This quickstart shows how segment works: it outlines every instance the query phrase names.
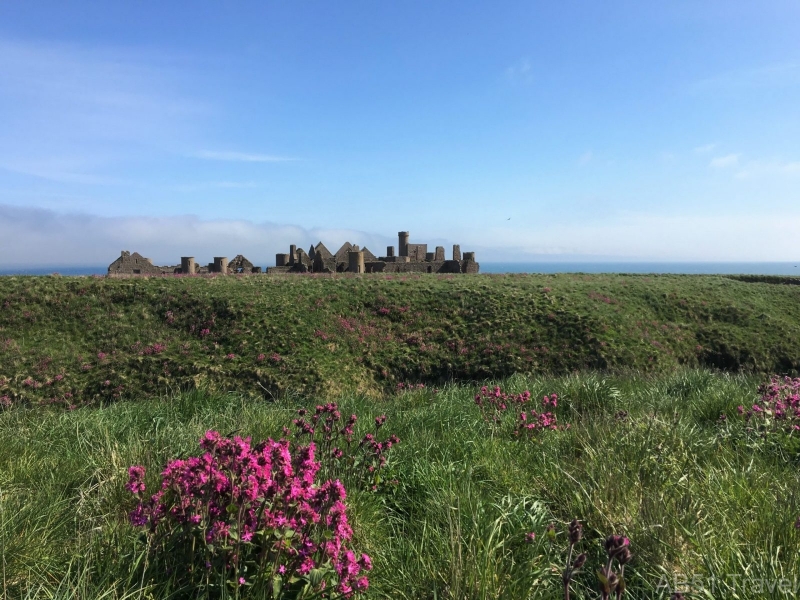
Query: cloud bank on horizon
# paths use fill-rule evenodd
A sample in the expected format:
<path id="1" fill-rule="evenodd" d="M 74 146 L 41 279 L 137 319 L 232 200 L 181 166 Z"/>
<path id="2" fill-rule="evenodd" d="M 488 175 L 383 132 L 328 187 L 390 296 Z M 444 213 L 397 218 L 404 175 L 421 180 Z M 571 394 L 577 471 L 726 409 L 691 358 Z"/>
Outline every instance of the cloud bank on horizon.
<path id="1" fill-rule="evenodd" d="M 136 251 L 160 265 L 179 264 L 181 256 L 195 256 L 200 264 L 210 262 L 214 256 L 234 256 L 241 253 L 261 266 L 273 266 L 276 252 L 287 252 L 291 243 L 305 249 L 321 240 L 333 252 L 347 240 L 381 255 L 387 245 L 397 245 L 396 232 L 376 232 L 261 222 L 238 219 L 203 220 L 193 215 L 161 217 L 103 217 L 84 214 L 66 214 L 44 209 L 0 205 L 0 235 L 6 252 L 0 257 L 0 269 L 77 266 L 97 267 L 111 263 L 122 250 Z M 800 237 L 800 218 L 774 222 L 771 218 L 743 219 L 721 217 L 702 220 L 691 218 L 658 219 L 642 215 L 629 215 L 623 219 L 604 225 L 541 227 L 533 231 L 509 228 L 464 230 L 462 238 L 428 237 L 411 232 L 413 241 L 444 246 L 449 254 L 451 244 L 460 243 L 463 250 L 477 251 L 479 262 L 555 260 L 572 258 L 618 260 L 630 259 L 630 248 L 638 252 L 633 258 L 669 255 L 674 261 L 692 261 L 699 254 L 707 261 L 779 261 L 792 254 Z M 738 252 L 720 252 L 730 235 L 740 240 Z M 673 240 L 679 236 L 682 241 L 681 249 L 676 250 Z M 768 246 L 760 242 L 766 236 L 773 240 Z M 566 235 L 574 236 L 575 242 L 565 243 Z M 598 247 L 604 248 L 603 255 L 596 252 Z M 485 239 L 493 240 L 492 245 L 486 245 Z"/>
<path id="2" fill-rule="evenodd" d="M 239 253 L 267 264 L 290 244 L 358 242 L 380 253 L 402 228 L 419 241 L 476 250 L 481 261 L 504 261 L 575 256 L 637 260 L 791 261 L 800 259 L 800 57 L 796 34 L 800 5 L 785 0 L 652 4 L 615 0 L 602 6 L 536 6 L 517 0 L 499 6 L 412 2 L 401 6 L 259 3 L 201 11 L 156 3 L 82 7 L 76 4 L 0 5 L 0 267 L 94 265 L 110 262 L 123 249 L 135 250 L 165 264 L 188 252 L 203 257 Z"/>

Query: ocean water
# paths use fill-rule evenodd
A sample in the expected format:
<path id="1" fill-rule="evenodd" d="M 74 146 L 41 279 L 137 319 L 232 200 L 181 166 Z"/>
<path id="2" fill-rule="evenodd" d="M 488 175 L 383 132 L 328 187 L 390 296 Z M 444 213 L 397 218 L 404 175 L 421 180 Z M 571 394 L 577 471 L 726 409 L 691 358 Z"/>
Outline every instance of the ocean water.
<path id="1" fill-rule="evenodd" d="M 742 274 L 765 275 L 791 275 L 800 276 L 800 261 L 795 262 L 480 262 L 481 273 L 509 273 L 604 273 L 657 274 Z M 107 265 L 81 267 L 52 265 L 52 266 L 21 268 L 0 268 L 0 275 L 50 275 L 54 273 L 67 276 L 106 275 Z"/>
<path id="2" fill-rule="evenodd" d="M 80 267 L 70 266 L 48 266 L 38 267 L 0 268 L 0 275 L 35 275 L 39 276 L 44 275 L 51 275 L 56 273 L 65 276 L 107 275 L 108 269 L 108 265 L 104 266 L 84 266 Z"/>
<path id="3" fill-rule="evenodd" d="M 545 274 L 560 273 L 618 273 L 641 274 L 741 274 L 764 275 L 793 275 L 800 276 L 800 261 L 796 262 L 530 262 L 526 263 L 518 262 L 480 262 L 481 273 L 541 273 Z"/>

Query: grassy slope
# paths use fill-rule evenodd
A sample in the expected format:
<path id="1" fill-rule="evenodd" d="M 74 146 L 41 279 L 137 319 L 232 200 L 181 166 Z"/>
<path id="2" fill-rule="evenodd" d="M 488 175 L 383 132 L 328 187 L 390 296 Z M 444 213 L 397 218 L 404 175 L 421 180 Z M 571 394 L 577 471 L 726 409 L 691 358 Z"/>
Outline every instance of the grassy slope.
<path id="1" fill-rule="evenodd" d="M 750 282 L 706 276 L 560 275 L 477 276 L 264 277 L 120 279 L 0 277 L 0 394 L 17 403 L 48 401 L 67 404 L 201 387 L 264 394 L 289 390 L 333 397 L 348 389 L 377 395 L 403 381 L 470 381 L 516 373 L 567 373 L 578 370 L 666 372 L 685 365 L 768 373 L 800 371 L 800 286 Z"/>
<path id="2" fill-rule="evenodd" d="M 727 573 L 772 579 L 800 575 L 800 537 L 791 525 L 800 512 L 798 464 L 747 433 L 735 414 L 736 405 L 751 402 L 756 392 L 754 380 L 700 371 L 644 379 L 639 377 L 612 378 L 584 375 L 550 379 L 514 377 L 502 384 L 510 390 L 530 389 L 535 397 L 551 392 L 560 393 L 559 420 L 573 424 L 567 432 L 546 432 L 539 441 L 520 442 L 490 433 L 473 401 L 474 386 L 449 386 L 437 394 L 427 391 L 388 396 L 380 400 L 349 396 L 342 401 L 344 412 L 357 411 L 363 423 L 379 413 L 389 414 L 388 429 L 403 439 L 392 455 L 391 472 L 401 481 L 395 492 L 350 491 L 349 500 L 358 546 L 375 557 L 370 598 L 558 598 L 558 575 L 549 570 L 562 556 L 545 544 L 525 545 L 522 540 L 527 531 L 542 532 L 551 518 L 563 523 L 576 516 L 586 523 L 585 549 L 594 565 L 600 558 L 600 541 L 606 534 L 623 532 L 631 538 L 636 558 L 627 572 L 634 598 L 668 597 L 655 591 L 662 574 L 723 578 L 714 597 L 769 598 L 749 587 L 731 588 Z M 197 440 L 208 427 L 262 438 L 278 435 L 298 406 L 314 403 L 286 398 L 273 403 L 238 396 L 197 393 L 67 411 L 44 408 L 10 410 L 0 413 L 0 533 L 3 563 L 3 593 L 10 598 L 159 598 L 158 586 L 142 589 L 135 566 L 143 547 L 124 517 L 130 501 L 123 488 L 128 464 L 143 463 L 153 475 L 170 458 L 197 452 Z M 591 570 L 578 578 L 578 597 L 596 597 Z M 721 411 L 731 415 L 726 425 L 716 422 Z M 628 410 L 627 420 L 616 419 L 619 410 Z"/>

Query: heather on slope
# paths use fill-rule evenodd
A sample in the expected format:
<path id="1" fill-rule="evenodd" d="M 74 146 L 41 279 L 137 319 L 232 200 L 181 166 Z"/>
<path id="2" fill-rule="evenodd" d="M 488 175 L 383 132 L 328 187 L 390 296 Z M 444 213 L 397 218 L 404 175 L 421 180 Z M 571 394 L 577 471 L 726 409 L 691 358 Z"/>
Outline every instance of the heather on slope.
<path id="1" fill-rule="evenodd" d="M 274 396 L 287 392 L 331 397 L 348 390 L 376 395 L 405 383 L 441 384 L 448 381 L 473 381 L 519 373 L 563 374 L 579 370 L 665 372 L 688 366 L 763 373 L 796 373 L 800 368 L 800 286 L 744 281 L 714 276 L 561 275 L 457 276 L 333 276 L 323 276 L 112 279 L 99 278 L 9 277 L 0 279 L 0 397 L 5 405 L 48 402 L 68 406 L 198 388 Z"/>

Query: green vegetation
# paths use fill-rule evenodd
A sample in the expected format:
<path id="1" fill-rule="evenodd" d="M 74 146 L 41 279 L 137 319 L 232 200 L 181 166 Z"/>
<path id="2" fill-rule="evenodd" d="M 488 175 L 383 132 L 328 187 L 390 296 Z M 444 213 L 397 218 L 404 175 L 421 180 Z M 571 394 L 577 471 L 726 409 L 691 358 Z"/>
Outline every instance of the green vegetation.
<path id="1" fill-rule="evenodd" d="M 584 370 L 661 373 L 696 367 L 762 373 L 797 373 L 800 367 L 800 286 L 709 276 L 572 275 L 388 276 L 321 276 L 121 279 L 0 277 L 0 394 L 6 404 L 53 403 L 71 405 L 163 394 L 200 388 L 271 397 L 289 391 L 331 399 L 349 391 L 378 397 L 402 382 L 437 384 L 534 373 L 564 374 Z"/>
<path id="2" fill-rule="evenodd" d="M 694 581 L 694 597 L 781 598 L 800 596 L 800 446 L 795 417 L 785 418 L 777 412 L 796 405 L 799 382 L 773 382 L 774 397 L 759 398 L 758 387 L 770 373 L 795 374 L 800 370 L 800 286 L 793 280 L 750 280 L 720 277 L 603 275 L 350 277 L 332 276 L 123 279 L 0 277 L 0 544 L 3 598 L 58 599 L 195 598 L 196 592 L 167 591 L 178 579 L 147 551 L 147 537 L 128 520 L 136 500 L 125 488 L 129 465 L 144 465 L 148 493 L 158 488 L 159 473 L 170 460 L 198 455 L 198 440 L 209 430 L 261 440 L 282 438 L 301 408 L 313 409 L 321 400 L 337 402 L 344 417 L 357 413 L 355 439 L 361 439 L 377 416 L 387 415 L 380 436 L 399 436 L 379 477 L 328 465 L 323 474 L 344 473 L 354 549 L 373 557 L 366 598 L 479 600 L 561 598 L 568 522 L 578 517 L 585 533 L 575 552 L 587 552 L 587 566 L 573 577 L 572 598 L 597 598 L 596 569 L 604 563 L 603 540 L 612 533 L 629 537 L 634 558 L 624 571 L 631 598 L 668 598 L 676 581 Z M 264 588 L 243 587 L 242 598 L 264 598 Z M 496 380 L 503 393 L 480 392 L 486 380 Z M 546 533 L 550 522 L 556 523 L 555 542 Z M 774 587 L 788 579 L 791 592 Z"/>
<path id="3" fill-rule="evenodd" d="M 459 385 L 394 394 L 377 399 L 349 395 L 339 401 L 343 414 L 357 413 L 363 431 L 375 416 L 387 414 L 386 433 L 400 436 L 378 491 L 354 486 L 347 495 L 355 547 L 373 556 L 368 598 L 560 598 L 566 522 L 577 516 L 585 524 L 581 549 L 589 554 L 586 570 L 575 577 L 573 598 L 597 598 L 594 570 L 603 561 L 602 540 L 612 532 L 629 536 L 635 557 L 625 572 L 632 598 L 668 598 L 669 591 L 658 584 L 689 579 L 708 584 L 716 576 L 714 597 L 784 598 L 781 592 L 766 593 L 758 582 L 800 577 L 800 533 L 793 525 L 800 512 L 798 456 L 749 431 L 735 407 L 751 405 L 758 396 L 753 378 L 687 371 L 658 377 L 575 375 L 553 378 L 513 377 L 499 384 L 509 392 L 531 391 L 533 399 L 557 392 L 559 423 L 572 425 L 566 430 L 545 430 L 532 439 L 514 439 L 502 428 L 488 426 L 474 400 L 477 387 Z M 9 598 L 163 598 L 159 580 L 143 577 L 144 539 L 126 520 L 134 499 L 124 488 L 129 464 L 143 464 L 148 470 L 148 488 L 168 459 L 196 454 L 197 442 L 208 428 L 262 439 L 279 437 L 301 407 L 313 407 L 314 402 L 284 397 L 275 403 L 233 394 L 193 393 L 65 411 L 53 407 L 13 408 L 0 413 L 0 531 L 3 565 L 3 594 Z M 552 519 L 559 530 L 554 546 L 548 543 L 545 528 Z M 528 532 L 537 532 L 535 543 L 525 543 Z"/>

